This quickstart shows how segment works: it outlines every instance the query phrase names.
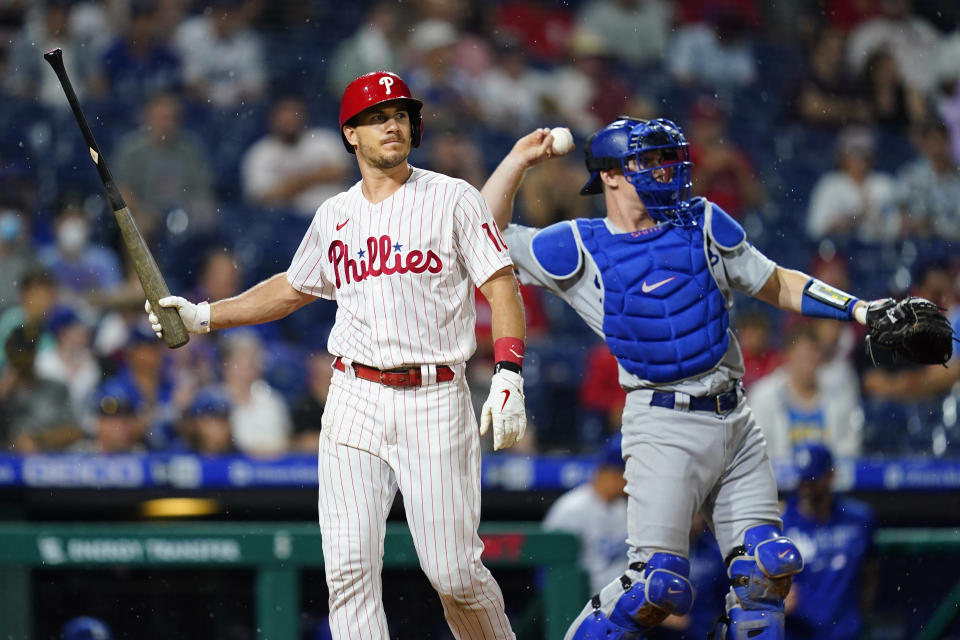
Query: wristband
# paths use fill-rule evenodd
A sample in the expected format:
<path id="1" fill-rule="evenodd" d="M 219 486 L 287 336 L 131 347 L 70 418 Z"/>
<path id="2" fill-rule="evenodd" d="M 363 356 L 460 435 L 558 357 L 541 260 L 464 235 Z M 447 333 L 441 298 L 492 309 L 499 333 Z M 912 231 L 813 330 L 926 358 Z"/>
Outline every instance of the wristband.
<path id="1" fill-rule="evenodd" d="M 853 320 L 853 309 L 859 299 L 814 278 L 810 278 L 803 290 L 801 305 L 801 313 L 807 317 L 829 318 L 844 321 Z"/>
<path id="2" fill-rule="evenodd" d="M 522 367 L 522 362 L 524 355 L 524 342 L 518 338 L 512 337 L 503 337 L 498 339 L 494 343 L 494 359 L 497 364 L 504 363 L 511 363 L 516 366 L 516 371 L 519 372 Z"/>

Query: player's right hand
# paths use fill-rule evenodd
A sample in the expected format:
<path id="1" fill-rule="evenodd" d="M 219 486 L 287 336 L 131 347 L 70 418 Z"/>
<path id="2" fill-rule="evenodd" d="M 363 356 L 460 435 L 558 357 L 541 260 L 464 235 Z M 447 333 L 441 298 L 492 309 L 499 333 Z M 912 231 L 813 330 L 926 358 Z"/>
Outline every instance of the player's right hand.
<path id="1" fill-rule="evenodd" d="M 549 128 L 539 128 L 518 139 L 508 155 L 525 168 L 529 168 L 546 160 L 553 156 L 551 148 L 553 140 Z"/>
<path id="2" fill-rule="evenodd" d="M 494 450 L 498 450 L 515 445 L 524 436 L 526 425 L 526 418 L 524 405 L 523 378 L 519 373 L 507 370 L 500 370 L 492 376 L 489 397 L 481 409 L 480 428 L 480 436 L 485 435 L 492 423 L 493 428 Z"/>
<path id="3" fill-rule="evenodd" d="M 189 333 L 208 333 L 210 329 L 210 308 L 207 302 L 195 304 L 179 296 L 169 296 L 158 300 L 159 306 L 167 308 L 176 308 L 186 328 Z M 145 303 L 145 310 L 152 328 L 158 337 L 162 339 L 162 327 L 159 318 L 153 310 L 148 299 Z"/>

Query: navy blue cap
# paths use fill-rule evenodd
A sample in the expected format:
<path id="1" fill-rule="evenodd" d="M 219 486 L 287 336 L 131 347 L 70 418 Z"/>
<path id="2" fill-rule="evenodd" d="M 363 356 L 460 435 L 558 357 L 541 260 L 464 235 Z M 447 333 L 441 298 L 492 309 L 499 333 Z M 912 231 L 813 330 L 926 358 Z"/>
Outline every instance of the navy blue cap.
<path id="1" fill-rule="evenodd" d="M 190 416 L 195 417 L 212 415 L 219 416 L 228 416 L 231 410 L 231 402 L 229 396 L 222 390 L 218 388 L 210 387 L 201 390 L 197 393 L 188 410 Z"/>
<path id="2" fill-rule="evenodd" d="M 130 388 L 129 384 L 117 379 L 109 379 L 95 390 L 92 398 L 93 410 L 95 414 L 105 416 L 128 415 L 136 413 L 140 407 L 139 399 L 136 393 Z"/>
<path id="3" fill-rule="evenodd" d="M 73 308 L 66 306 L 58 306 L 51 311 L 48 317 L 48 330 L 55 335 L 59 335 L 62 330 L 68 327 L 82 322 L 78 314 Z"/>
<path id="4" fill-rule="evenodd" d="M 159 344 L 160 342 L 155 333 L 146 323 L 138 322 L 129 328 L 128 339 L 128 345 L 137 345 L 145 343 Z"/>
<path id="5" fill-rule="evenodd" d="M 607 439 L 597 457 L 597 461 L 598 467 L 606 466 L 611 467 L 616 467 L 622 469 L 626 466 L 622 456 L 622 437 L 619 433 Z"/>
<path id="6" fill-rule="evenodd" d="M 109 627 L 99 619 L 88 616 L 82 616 L 71 619 L 62 628 L 60 636 L 61 640 L 113 640 L 113 635 Z"/>
<path id="7" fill-rule="evenodd" d="M 799 481 L 806 482 L 815 480 L 833 470 L 834 462 L 833 455 L 827 446 L 818 442 L 808 442 L 795 446 L 793 453 L 793 463 Z"/>
<path id="8" fill-rule="evenodd" d="M 602 183 L 600 179 L 600 171 L 621 168 L 621 160 L 628 154 L 630 141 L 630 133 L 634 126 L 643 122 L 642 120 L 620 115 L 620 118 L 594 133 L 587 140 L 585 146 L 585 160 L 587 168 L 591 173 L 590 178 L 580 191 L 581 196 L 602 193 Z"/>

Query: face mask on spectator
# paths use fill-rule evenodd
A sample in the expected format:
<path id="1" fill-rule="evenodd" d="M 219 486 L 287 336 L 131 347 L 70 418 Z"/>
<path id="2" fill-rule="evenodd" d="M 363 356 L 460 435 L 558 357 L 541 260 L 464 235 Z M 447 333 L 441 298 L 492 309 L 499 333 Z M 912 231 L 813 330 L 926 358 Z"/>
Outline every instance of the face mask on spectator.
<path id="1" fill-rule="evenodd" d="M 14 212 L 8 210 L 0 213 L 0 241 L 7 243 L 11 243 L 17 239 L 19 235 L 21 227 L 21 221 L 18 215 Z"/>
<path id="2" fill-rule="evenodd" d="M 68 253 L 77 253 L 86 246 L 89 233 L 89 229 L 87 223 L 78 219 L 70 219 L 61 223 L 57 232 L 57 241 L 62 250 Z"/>

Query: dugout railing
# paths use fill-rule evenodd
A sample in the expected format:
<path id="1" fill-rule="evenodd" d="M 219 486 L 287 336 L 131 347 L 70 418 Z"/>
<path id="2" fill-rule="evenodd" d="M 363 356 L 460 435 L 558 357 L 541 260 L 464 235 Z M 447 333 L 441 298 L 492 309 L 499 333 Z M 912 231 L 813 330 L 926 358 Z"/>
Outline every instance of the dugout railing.
<path id="1" fill-rule="evenodd" d="M 72 524 L 0 523 L 0 638 L 11 640 L 31 639 L 35 603 L 31 602 L 30 572 L 35 569 L 127 567 L 171 568 L 194 567 L 214 569 L 251 567 L 256 573 L 256 622 L 259 640 L 295 640 L 300 634 L 300 571 L 323 566 L 319 530 L 315 525 L 300 523 L 202 523 Z M 490 567 L 542 568 L 545 572 L 542 590 L 545 634 L 548 640 L 561 640 L 569 624 L 588 596 L 585 576 L 578 563 L 579 547 L 576 538 L 568 534 L 544 532 L 537 523 L 489 523 L 480 528 L 485 547 L 483 559 Z M 881 554 L 960 554 L 960 529 L 879 529 L 874 540 Z M 915 638 L 922 640 L 941 638 L 960 620 L 960 579 L 945 596 Z M 406 524 L 389 522 L 386 532 L 384 562 L 386 568 L 418 567 L 418 560 Z"/>
<path id="2" fill-rule="evenodd" d="M 30 576 L 33 569 L 128 567 L 170 568 L 195 567 L 212 569 L 251 568 L 255 571 L 257 640 L 296 640 L 300 638 L 300 570 L 323 566 L 319 527 L 302 523 L 190 523 L 80 524 L 0 523 L 0 530 L 0 637 L 4 640 L 25 640 L 35 637 L 31 628 L 36 603 L 31 602 Z M 485 546 L 483 561 L 490 567 L 543 568 L 543 623 L 548 640 L 560 640 L 588 597 L 585 574 L 579 565 L 579 543 L 571 534 L 545 532 L 535 523 L 489 523 L 481 527 L 480 534 Z M 408 528 L 404 523 L 388 523 L 385 540 L 384 568 L 418 567 L 419 563 Z"/>

